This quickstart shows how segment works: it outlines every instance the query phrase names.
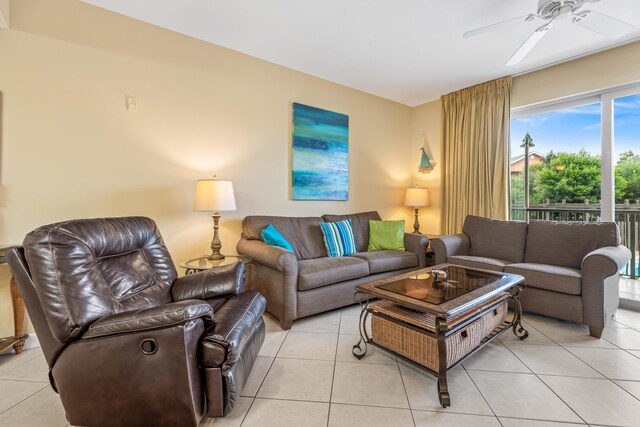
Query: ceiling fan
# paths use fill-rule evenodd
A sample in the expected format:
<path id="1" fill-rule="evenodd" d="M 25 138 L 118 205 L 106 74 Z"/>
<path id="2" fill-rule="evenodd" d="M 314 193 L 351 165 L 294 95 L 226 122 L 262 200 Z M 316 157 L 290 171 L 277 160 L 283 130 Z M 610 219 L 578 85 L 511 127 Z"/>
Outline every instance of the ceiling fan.
<path id="1" fill-rule="evenodd" d="M 552 27 L 556 23 L 570 18 L 571 22 L 608 38 L 616 39 L 633 30 L 634 26 L 611 16 L 590 10 L 580 9 L 587 3 L 594 3 L 601 0 L 538 0 L 537 13 L 523 16 L 483 27 L 464 33 L 463 38 L 468 38 L 506 27 L 517 22 L 530 22 L 538 18 L 548 21 L 536 29 L 506 63 L 507 66 L 514 65 L 520 62 L 534 47 Z"/>

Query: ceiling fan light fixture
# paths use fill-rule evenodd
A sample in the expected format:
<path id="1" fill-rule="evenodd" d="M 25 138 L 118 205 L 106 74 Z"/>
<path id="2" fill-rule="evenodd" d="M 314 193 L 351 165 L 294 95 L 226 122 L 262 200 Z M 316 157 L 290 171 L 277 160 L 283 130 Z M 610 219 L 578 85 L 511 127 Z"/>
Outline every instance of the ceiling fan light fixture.
<path id="1" fill-rule="evenodd" d="M 565 5 L 560 8 L 555 18 L 553 19 L 558 20 L 564 20 L 570 17 L 572 13 L 574 8 L 573 7 L 569 5 Z"/>

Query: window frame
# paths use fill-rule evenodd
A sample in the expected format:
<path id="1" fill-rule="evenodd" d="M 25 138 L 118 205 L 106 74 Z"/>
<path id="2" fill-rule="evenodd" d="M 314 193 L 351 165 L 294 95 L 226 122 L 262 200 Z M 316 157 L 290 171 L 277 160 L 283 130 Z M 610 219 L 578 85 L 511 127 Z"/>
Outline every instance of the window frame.
<path id="1" fill-rule="evenodd" d="M 633 95 L 640 95 L 640 81 L 605 89 L 579 94 L 528 105 L 512 108 L 510 114 L 510 121 L 549 112 L 573 108 L 599 102 L 601 107 L 601 217 L 602 221 L 615 221 L 615 169 L 614 146 L 615 142 L 614 129 L 614 103 L 615 99 Z M 507 203 L 511 206 L 511 188 L 507 196 Z M 509 141 L 509 153 L 511 148 L 511 141 Z M 509 216 L 511 216 L 511 207 L 509 209 Z"/>

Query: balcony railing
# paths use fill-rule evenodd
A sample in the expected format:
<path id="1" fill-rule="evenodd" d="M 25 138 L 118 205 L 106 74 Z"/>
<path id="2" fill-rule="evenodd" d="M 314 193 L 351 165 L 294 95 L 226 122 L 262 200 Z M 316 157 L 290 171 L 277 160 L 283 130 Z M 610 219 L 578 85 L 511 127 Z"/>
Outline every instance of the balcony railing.
<path id="1" fill-rule="evenodd" d="M 576 221 L 600 221 L 600 205 L 592 204 L 544 203 L 546 204 L 531 205 L 528 209 L 521 206 L 511 205 L 511 219 L 528 221 L 533 220 Z M 637 279 L 640 261 L 640 203 L 615 204 L 615 220 L 620 229 L 622 243 L 632 251 L 632 257 L 629 263 L 620 272 L 633 279 Z"/>

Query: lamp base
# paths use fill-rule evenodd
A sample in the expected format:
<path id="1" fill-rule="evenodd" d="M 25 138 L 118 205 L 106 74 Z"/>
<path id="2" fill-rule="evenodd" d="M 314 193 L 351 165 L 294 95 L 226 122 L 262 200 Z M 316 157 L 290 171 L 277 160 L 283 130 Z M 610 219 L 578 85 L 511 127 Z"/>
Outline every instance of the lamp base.
<path id="1" fill-rule="evenodd" d="M 414 230 L 414 234 L 422 234 L 419 230 L 420 225 L 418 219 L 418 212 L 419 212 L 418 208 L 414 208 L 415 215 L 414 226 L 413 224 Z"/>
<path id="2" fill-rule="evenodd" d="M 218 212 L 214 212 L 212 216 L 214 224 L 213 229 L 214 227 L 214 235 L 213 239 L 211 243 L 211 247 L 212 253 L 206 259 L 213 260 L 221 260 L 225 258 L 220 252 L 222 246 L 221 242 L 219 238 L 219 221 L 221 216 Z"/>
<path id="3" fill-rule="evenodd" d="M 207 256 L 207 259 L 210 260 L 220 260 L 225 259 L 225 256 L 220 253 L 212 253 L 211 255 Z"/>

